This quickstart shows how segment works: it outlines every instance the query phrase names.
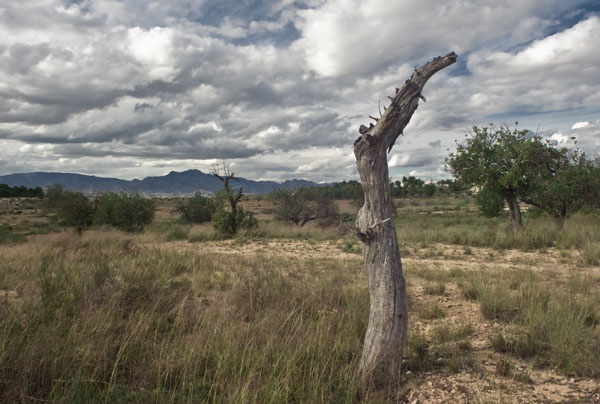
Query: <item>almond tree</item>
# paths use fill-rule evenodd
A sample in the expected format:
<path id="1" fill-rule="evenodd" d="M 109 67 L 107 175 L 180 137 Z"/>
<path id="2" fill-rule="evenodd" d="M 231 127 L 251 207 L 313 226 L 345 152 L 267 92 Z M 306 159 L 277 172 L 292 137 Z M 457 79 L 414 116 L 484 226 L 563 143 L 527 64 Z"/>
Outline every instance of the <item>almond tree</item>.
<path id="1" fill-rule="evenodd" d="M 377 123 L 368 127 L 363 125 L 359 128 L 360 136 L 354 143 L 354 152 L 364 192 L 364 204 L 359 212 L 356 224 L 356 230 L 359 237 L 364 244 L 363 255 L 368 276 L 370 296 L 370 314 L 360 366 L 361 379 L 365 386 L 393 387 L 398 380 L 407 334 L 407 309 L 405 285 L 395 226 L 392 216 L 393 209 L 390 191 L 387 156 L 408 123 L 418 106 L 418 100 L 425 100 L 421 93 L 427 81 L 438 71 L 454 63 L 457 56 L 452 52 L 443 57 L 437 57 L 414 71 L 409 80 L 390 97 L 391 103 L 379 118 L 371 117 Z"/>

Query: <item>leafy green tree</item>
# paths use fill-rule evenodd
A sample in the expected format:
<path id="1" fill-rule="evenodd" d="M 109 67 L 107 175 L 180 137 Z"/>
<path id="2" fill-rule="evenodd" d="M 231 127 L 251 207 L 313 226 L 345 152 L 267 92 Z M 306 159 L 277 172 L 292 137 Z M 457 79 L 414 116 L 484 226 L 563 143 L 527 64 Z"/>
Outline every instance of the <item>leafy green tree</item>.
<path id="1" fill-rule="evenodd" d="M 339 221 L 340 215 L 338 206 L 333 199 L 319 188 L 314 187 L 307 190 L 310 202 L 309 205 L 313 212 L 313 216 L 317 219 L 324 219 L 331 224 Z"/>
<path id="2" fill-rule="evenodd" d="M 343 181 L 331 184 L 318 187 L 321 190 L 327 194 L 330 198 L 335 199 L 342 199 L 359 200 L 362 204 L 363 197 L 363 193 L 362 186 L 360 182 L 353 180 L 348 181 Z"/>
<path id="3" fill-rule="evenodd" d="M 44 196 L 42 204 L 42 208 L 46 213 L 55 211 L 58 207 L 62 197 L 65 190 L 61 184 L 57 183 L 47 188 Z"/>
<path id="4" fill-rule="evenodd" d="M 93 202 L 86 196 L 80 192 L 62 190 L 58 196 L 54 210 L 59 221 L 63 226 L 67 226 L 74 227 L 77 234 L 82 234 L 84 229 L 92 225 L 94 217 L 95 207 Z"/>
<path id="5" fill-rule="evenodd" d="M 484 187 L 475 195 L 475 200 L 480 212 L 483 216 L 490 217 L 496 217 L 500 215 L 505 205 L 505 201 L 503 196 L 499 193 L 492 189 Z"/>
<path id="6" fill-rule="evenodd" d="M 155 213 L 155 202 L 139 193 L 128 193 L 124 192 L 120 194 L 109 192 L 102 195 L 97 202 L 96 222 L 100 224 L 108 224 L 129 232 L 140 231 L 148 224 L 151 223 Z"/>
<path id="7" fill-rule="evenodd" d="M 473 132 L 466 136 L 465 142 L 457 144 L 457 149 L 455 153 L 451 153 L 447 159 L 447 163 L 455 177 L 464 183 L 470 185 L 475 185 L 501 195 L 505 199 L 510 211 L 512 227 L 516 230 L 522 228 L 522 218 L 518 199 L 519 195 L 526 195 L 531 185 L 531 176 L 541 165 L 548 154 L 549 148 L 538 136 L 532 136 L 528 130 L 511 130 L 507 127 L 497 128 L 493 127 L 473 128 Z"/>
<path id="8" fill-rule="evenodd" d="M 302 226 L 309 221 L 313 219 L 313 213 L 309 205 L 309 196 L 304 187 L 302 187 L 294 191 L 281 188 L 269 194 L 268 198 L 274 206 L 275 210 L 275 216 L 278 220 L 290 222 Z"/>
<path id="9" fill-rule="evenodd" d="M 422 180 L 413 176 L 405 177 L 405 175 L 402 179 L 402 184 L 405 191 L 406 196 L 414 197 L 415 196 L 419 196 L 423 195 L 423 187 L 426 183 Z"/>
<path id="10" fill-rule="evenodd" d="M 431 182 L 424 184 L 422 188 L 423 194 L 428 197 L 432 197 L 436 192 L 437 189 L 435 183 Z"/>
<path id="11" fill-rule="evenodd" d="M 180 215 L 181 220 L 185 222 L 196 223 L 210 222 L 214 213 L 222 207 L 222 202 L 214 198 L 203 196 L 200 192 L 196 192 L 189 200 L 177 207 L 177 211 Z"/>
<path id="12" fill-rule="evenodd" d="M 577 151 L 569 151 L 565 149 L 559 149 L 556 157 L 552 160 L 547 161 L 546 170 L 539 170 L 531 180 L 531 186 L 527 194 L 522 196 L 522 200 L 536 207 L 557 218 L 562 225 L 568 213 L 574 212 L 585 207 L 600 207 L 600 168 L 597 162 L 587 159 L 584 153 Z"/>
<path id="13" fill-rule="evenodd" d="M 474 126 L 472 135 L 467 137 L 465 143 L 459 144 L 455 153 L 450 153 L 447 162 L 455 177 L 466 184 L 476 185 L 489 191 L 503 196 L 509 207 L 513 228 L 518 229 L 522 226 L 519 199 L 554 215 L 562 221 L 568 213 L 594 203 L 600 199 L 598 165 L 586 159 L 584 154 L 564 148 L 558 148 L 527 130 L 489 127 L 479 128 Z"/>
<path id="14" fill-rule="evenodd" d="M 11 195 L 11 191 L 12 191 L 11 187 L 6 184 L 0 184 L 0 197 L 10 197 Z"/>
<path id="15" fill-rule="evenodd" d="M 406 196 L 406 191 L 403 187 L 401 181 L 397 180 L 393 182 L 390 182 L 390 190 L 392 197 L 397 198 Z"/>

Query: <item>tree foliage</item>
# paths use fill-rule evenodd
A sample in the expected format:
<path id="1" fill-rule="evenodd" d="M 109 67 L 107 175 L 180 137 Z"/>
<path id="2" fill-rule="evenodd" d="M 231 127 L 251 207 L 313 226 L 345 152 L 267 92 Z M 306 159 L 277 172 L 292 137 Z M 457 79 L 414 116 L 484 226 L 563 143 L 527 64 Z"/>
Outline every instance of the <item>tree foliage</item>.
<path id="1" fill-rule="evenodd" d="M 180 215 L 182 221 L 190 223 L 199 223 L 210 222 L 214 213 L 218 210 L 222 208 L 223 203 L 220 200 L 203 195 L 199 192 L 176 208 L 177 211 Z"/>
<path id="2" fill-rule="evenodd" d="M 59 184 L 55 184 L 47 189 L 43 203 L 44 209 L 48 212 L 54 212 L 60 223 L 65 226 L 74 227 L 77 233 L 81 234 L 85 228 L 89 227 L 93 222 L 93 218 L 95 210 L 95 204 L 87 197 L 83 193 L 66 190 Z"/>
<path id="3" fill-rule="evenodd" d="M 147 225 L 151 223 L 155 213 L 155 202 L 139 193 L 119 193 L 109 192 L 104 194 L 99 198 L 97 203 L 96 222 L 100 224 L 108 224 L 129 232 L 140 231 Z"/>
<path id="4" fill-rule="evenodd" d="M 293 191 L 286 189 L 279 189 L 271 193 L 269 197 L 275 209 L 275 215 L 277 219 L 284 221 L 291 222 L 297 225 L 302 226 L 312 220 L 321 219 L 325 219 L 331 222 L 339 220 L 339 209 L 326 189 L 318 187 L 308 188 L 302 187 Z"/>
<path id="5" fill-rule="evenodd" d="M 485 187 L 480 189 L 475 196 L 475 200 L 481 214 L 486 217 L 496 217 L 500 215 L 505 205 L 505 201 L 503 196 L 499 193 L 492 189 Z"/>
<path id="6" fill-rule="evenodd" d="M 510 129 L 506 127 L 497 128 L 493 126 L 480 128 L 473 126 L 473 132 L 466 136 L 464 143 L 457 144 L 457 150 L 449 155 L 446 161 L 454 176 L 464 184 L 477 186 L 492 194 L 502 195 L 509 207 L 514 228 L 521 227 L 519 200 L 526 202 L 562 219 L 570 212 L 577 210 L 598 200 L 598 171 L 598 166 L 579 152 L 557 147 L 541 137 L 527 130 Z"/>
<path id="7" fill-rule="evenodd" d="M 522 200 L 562 220 L 566 217 L 568 213 L 577 211 L 585 207 L 600 207 L 600 168 L 597 163 L 586 158 L 584 153 L 577 151 L 569 151 L 565 149 L 560 151 L 558 157 L 548 163 L 547 170 L 534 173 L 528 194 L 522 196 Z"/>
<path id="8" fill-rule="evenodd" d="M 6 184 L 0 184 L 0 197 L 34 197 L 43 198 L 44 194 L 43 188 L 39 187 L 34 188 L 30 188 L 23 186 L 19 186 L 11 187 Z"/>
<path id="9" fill-rule="evenodd" d="M 213 227 L 216 233 L 224 237 L 232 237 L 241 229 L 249 230 L 257 227 L 258 223 L 252 212 L 246 212 L 240 205 L 236 210 L 235 215 L 223 206 L 212 215 L 212 221 Z"/>

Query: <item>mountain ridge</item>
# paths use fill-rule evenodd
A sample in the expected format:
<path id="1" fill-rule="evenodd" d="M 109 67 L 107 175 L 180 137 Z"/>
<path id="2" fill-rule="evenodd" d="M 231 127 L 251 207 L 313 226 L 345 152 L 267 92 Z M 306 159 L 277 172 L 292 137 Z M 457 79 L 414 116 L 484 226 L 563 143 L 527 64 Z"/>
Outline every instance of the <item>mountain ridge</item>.
<path id="1" fill-rule="evenodd" d="M 140 179 L 126 180 L 115 178 L 73 173 L 47 172 L 16 173 L 0 176 L 0 184 L 6 184 L 12 187 L 17 186 L 23 186 L 34 188 L 38 186 L 46 188 L 59 182 L 66 189 L 88 193 L 115 192 L 133 192 L 137 191 L 149 196 L 188 196 L 198 192 L 213 194 L 224 186 L 219 179 L 212 175 L 196 169 L 191 169 L 182 172 L 172 171 L 162 176 L 151 176 Z M 288 180 L 283 182 L 250 180 L 242 177 L 235 177 L 231 184 L 236 188 L 242 186 L 245 194 L 261 194 L 270 192 L 279 188 L 295 189 L 301 186 L 313 187 L 321 185 L 311 181 L 298 179 Z"/>

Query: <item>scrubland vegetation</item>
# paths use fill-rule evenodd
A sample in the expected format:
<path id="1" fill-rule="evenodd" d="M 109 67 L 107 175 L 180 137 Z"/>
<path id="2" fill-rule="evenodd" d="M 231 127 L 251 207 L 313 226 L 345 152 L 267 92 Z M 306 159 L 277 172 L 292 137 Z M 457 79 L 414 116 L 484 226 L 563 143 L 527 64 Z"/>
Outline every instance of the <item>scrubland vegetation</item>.
<path id="1" fill-rule="evenodd" d="M 597 401 L 600 382 L 600 212 L 591 210 L 567 216 L 563 224 L 533 208 L 524 213 L 524 229 L 514 233 L 505 213 L 491 219 L 481 215 L 472 196 L 447 194 L 396 199 L 396 223 L 408 285 L 410 334 L 401 384 L 390 392 L 362 391 L 356 372 L 368 316 L 368 293 L 359 244 L 350 227 L 357 208 L 350 200 L 336 201 L 337 221 L 318 217 L 302 226 L 276 219 L 276 205 L 267 197 L 248 197 L 239 203 L 257 219 L 257 226 L 242 229 L 230 240 L 217 235 L 212 224 L 181 219 L 182 200 L 157 200 L 153 222 L 134 233 L 97 222 L 78 235 L 72 228 L 64 229 L 53 213 L 45 213 L 39 200 L 20 200 L 3 210 L 0 244 L 0 402 L 109 403 L 323 403 L 480 402 Z"/>

